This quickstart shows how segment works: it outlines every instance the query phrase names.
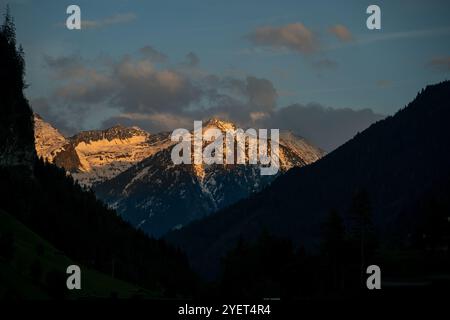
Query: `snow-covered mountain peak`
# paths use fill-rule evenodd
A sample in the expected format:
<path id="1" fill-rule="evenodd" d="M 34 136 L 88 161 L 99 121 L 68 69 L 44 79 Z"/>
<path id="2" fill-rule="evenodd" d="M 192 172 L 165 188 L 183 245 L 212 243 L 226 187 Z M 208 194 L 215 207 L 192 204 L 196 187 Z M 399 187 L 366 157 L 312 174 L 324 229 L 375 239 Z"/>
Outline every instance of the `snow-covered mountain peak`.
<path id="1" fill-rule="evenodd" d="M 289 130 L 282 130 L 280 133 L 280 144 L 290 150 L 296 155 L 305 161 L 306 165 L 316 161 L 325 155 L 325 152 L 309 143 L 308 141 Z"/>
<path id="2" fill-rule="evenodd" d="M 227 121 L 219 119 L 219 118 L 214 117 L 208 120 L 203 123 L 203 129 L 216 128 L 222 131 L 226 131 L 228 130 L 232 131 L 236 130 L 236 126 L 234 123 Z"/>
<path id="3" fill-rule="evenodd" d="M 66 169 L 81 184 L 87 186 L 110 179 L 137 163 L 172 144 L 167 135 L 151 135 L 147 132 L 137 127 L 127 127 L 118 125 L 102 130 L 95 130 L 83 131 L 69 138 L 65 138 L 53 127 L 37 116 L 35 120 L 35 126 L 36 148 L 38 155 Z"/>

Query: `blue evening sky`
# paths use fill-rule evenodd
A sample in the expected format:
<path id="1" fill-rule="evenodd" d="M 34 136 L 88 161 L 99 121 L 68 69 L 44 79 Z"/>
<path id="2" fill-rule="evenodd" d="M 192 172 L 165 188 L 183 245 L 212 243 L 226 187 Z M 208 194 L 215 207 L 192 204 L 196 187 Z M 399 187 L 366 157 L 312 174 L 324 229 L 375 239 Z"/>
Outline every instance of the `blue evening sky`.
<path id="1" fill-rule="evenodd" d="M 117 0 L 99 1 L 1 0 L 2 7 L 8 2 L 16 22 L 18 41 L 23 45 L 26 55 L 28 88 L 26 93 L 31 99 L 50 95 L 56 80 L 50 76 L 43 61 L 45 56 L 54 57 L 77 54 L 89 60 L 104 56 L 115 58 L 134 53 L 140 48 L 149 45 L 167 55 L 174 66 L 184 60 L 187 52 L 194 52 L 199 58 L 202 71 L 217 75 L 243 77 L 250 75 L 271 80 L 278 93 L 277 107 L 283 107 L 293 103 L 315 102 L 335 108 L 371 109 L 380 114 L 391 114 L 411 100 L 419 89 L 428 84 L 444 80 L 449 77 L 450 33 L 450 1 L 444 1 L 288 1 L 244 0 L 210 1 L 139 1 Z M 278 27 L 300 22 L 316 35 L 321 49 L 307 55 L 291 50 L 278 50 L 254 45 L 246 36 L 259 27 L 267 26 Z M 119 23 L 111 23 L 102 27 L 70 31 L 65 28 L 66 9 L 71 3 L 81 6 L 82 19 L 101 21 L 119 15 L 134 17 Z M 366 7 L 374 3 L 381 7 L 382 30 L 368 30 L 366 26 Z M 351 32 L 353 41 L 342 43 L 327 30 L 335 24 L 343 25 Z M 315 63 L 324 60 L 333 62 L 331 67 L 320 68 Z M 431 61 L 442 61 L 434 66 Z"/>

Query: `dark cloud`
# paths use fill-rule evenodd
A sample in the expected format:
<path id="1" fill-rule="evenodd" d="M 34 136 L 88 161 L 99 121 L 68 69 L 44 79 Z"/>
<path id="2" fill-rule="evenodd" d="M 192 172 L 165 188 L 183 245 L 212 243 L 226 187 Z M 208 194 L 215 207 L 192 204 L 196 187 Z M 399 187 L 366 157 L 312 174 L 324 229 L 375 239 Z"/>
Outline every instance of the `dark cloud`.
<path id="1" fill-rule="evenodd" d="M 70 80 L 63 83 L 55 90 L 54 95 L 55 98 L 66 103 L 72 103 L 86 104 L 90 105 L 103 102 L 110 97 L 112 92 L 118 88 L 117 83 L 111 78 L 93 69 L 86 69 L 79 72 L 75 80 L 72 76 L 73 81 Z"/>
<path id="2" fill-rule="evenodd" d="M 52 68 L 59 69 L 65 69 L 73 67 L 80 67 L 81 57 L 76 55 L 72 55 L 70 56 L 54 57 L 48 56 L 44 56 L 44 61 L 46 65 Z"/>
<path id="3" fill-rule="evenodd" d="M 80 129 L 71 125 L 66 119 L 63 114 L 59 112 L 55 112 L 50 106 L 49 102 L 44 98 L 31 99 L 30 104 L 34 112 L 38 114 L 46 121 L 50 123 L 61 132 L 64 136 L 70 136 L 76 133 Z"/>
<path id="4" fill-rule="evenodd" d="M 337 109 L 324 107 L 318 104 L 309 104 L 307 105 L 295 104 L 284 108 L 281 108 L 264 121 L 263 125 L 274 128 L 290 130 L 304 137 L 316 145 L 327 151 L 331 151 L 354 136 L 358 132 L 362 131 L 375 122 L 385 117 L 374 113 L 371 109 L 357 110 L 358 111 L 347 108 L 343 109 Z"/>
<path id="5" fill-rule="evenodd" d="M 249 76 L 246 82 L 245 92 L 248 97 L 250 106 L 255 110 L 268 112 L 274 109 L 276 105 L 277 93 L 271 81 L 264 79 L 260 79 L 255 77 Z"/>
<path id="6" fill-rule="evenodd" d="M 80 55 L 72 54 L 74 55 L 57 57 L 48 56 L 44 56 L 44 65 L 52 70 L 54 75 L 59 78 L 64 78 L 77 76 L 85 70 L 83 64 L 84 63 Z"/>
<path id="7" fill-rule="evenodd" d="M 128 58 L 125 58 L 114 66 L 114 70 L 112 77 L 117 81 L 118 89 L 113 92 L 115 105 L 125 112 L 138 112 L 142 113 L 161 112 L 178 112 L 190 106 L 192 103 L 197 102 L 202 98 L 202 88 L 195 84 L 187 77 L 181 73 L 174 70 L 158 70 L 147 60 L 140 60 L 136 61 Z"/>
<path id="8" fill-rule="evenodd" d="M 194 53 L 193 52 L 189 52 L 186 56 L 187 63 L 186 64 L 191 67 L 197 67 L 199 64 L 200 60 L 198 56 Z"/>
<path id="9" fill-rule="evenodd" d="M 232 121 L 242 128 L 248 127 L 261 128 L 277 128 L 281 130 L 290 130 L 308 140 L 315 145 L 328 152 L 333 150 L 353 137 L 357 132 L 361 132 L 375 122 L 384 118 L 383 115 L 375 114 L 371 109 L 356 110 L 348 109 L 337 109 L 324 107 L 318 104 L 301 105 L 297 104 L 267 112 L 258 111 L 244 112 L 245 106 L 239 105 L 239 101 L 234 100 L 210 109 L 194 110 L 178 114 L 153 114 L 149 115 L 135 114 L 126 114 L 108 119 L 103 123 L 103 127 L 109 127 L 119 123 L 128 126 L 136 125 L 151 132 L 170 131 L 176 128 L 192 128 L 194 120 L 204 120 L 214 117 Z"/>
<path id="10" fill-rule="evenodd" d="M 82 64 L 80 59 L 73 57 L 45 58 L 46 63 L 51 72 L 61 79 L 51 98 L 59 103 L 72 106 L 76 105 L 87 107 L 97 104 L 107 104 L 124 112 L 137 112 L 146 113 L 166 111 L 171 112 L 179 111 L 200 99 L 202 94 L 201 89 L 182 73 L 174 69 L 157 69 L 149 57 L 137 59 L 127 56 L 115 61 L 108 61 L 108 63 L 91 63 L 87 61 Z M 157 55 L 148 46 L 144 50 L 146 55 L 152 55 L 153 60 Z"/>
<path id="11" fill-rule="evenodd" d="M 247 39 L 254 45 L 270 47 L 276 49 L 285 48 L 299 53 L 306 54 L 316 51 L 319 47 L 317 38 L 315 34 L 301 23 L 293 23 L 280 27 L 266 26 L 257 28 L 254 31 L 247 35 Z"/>
<path id="12" fill-rule="evenodd" d="M 448 71 L 450 71 L 450 55 L 448 56 L 442 56 L 433 58 L 428 62 L 428 66 L 434 68 L 434 69 L 447 72 Z"/>
<path id="13" fill-rule="evenodd" d="M 229 77 L 224 79 L 221 84 L 224 89 L 227 89 L 230 95 L 244 98 L 243 104 L 246 104 L 248 110 L 252 111 L 256 110 L 263 111 L 271 111 L 276 107 L 277 92 L 271 81 L 263 78 L 259 78 L 252 76 L 248 76 L 244 79 L 233 78 Z"/>
<path id="14" fill-rule="evenodd" d="M 193 120 L 203 119 L 201 118 L 195 118 L 193 114 L 187 116 L 164 113 L 155 113 L 151 114 L 123 114 L 109 118 L 102 123 L 102 128 L 109 128 L 115 125 L 120 124 L 124 126 L 137 126 L 153 133 L 171 131 L 176 128 L 189 128 L 193 126 Z"/>
<path id="15" fill-rule="evenodd" d="M 200 93 L 200 100 L 204 101 L 204 105 L 199 104 L 194 108 L 182 108 L 178 107 L 153 110 L 138 110 L 129 107 L 121 109 L 124 113 L 111 119 L 109 119 L 102 124 L 106 127 L 117 123 L 126 124 L 134 124 L 152 132 L 163 131 L 185 126 L 191 127 L 194 120 L 204 120 L 214 117 L 218 117 L 236 122 L 244 127 L 250 125 L 257 114 L 269 114 L 275 109 L 277 93 L 272 83 L 268 80 L 249 76 L 245 79 L 229 78 L 222 78 L 213 75 L 209 75 L 199 84 L 197 89 Z"/>
<path id="16" fill-rule="evenodd" d="M 157 63 L 163 63 L 167 61 L 168 60 L 168 56 L 165 54 L 157 50 L 151 46 L 146 46 L 142 48 L 139 51 L 143 56 L 151 60 L 152 62 Z"/>

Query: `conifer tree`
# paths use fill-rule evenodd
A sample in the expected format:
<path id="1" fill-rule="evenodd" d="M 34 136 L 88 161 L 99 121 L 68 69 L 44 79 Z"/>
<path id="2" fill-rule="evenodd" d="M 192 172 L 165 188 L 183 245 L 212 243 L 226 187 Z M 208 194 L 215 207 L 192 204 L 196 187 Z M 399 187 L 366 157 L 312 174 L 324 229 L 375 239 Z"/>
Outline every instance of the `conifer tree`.
<path id="1" fill-rule="evenodd" d="M 371 237 L 372 229 L 372 225 L 371 208 L 369 196 L 365 189 L 357 190 L 353 197 L 351 206 L 350 211 L 350 217 L 352 221 L 352 235 L 354 240 L 358 243 L 360 254 L 360 258 L 361 284 L 364 284 L 364 278 L 367 256 L 367 246 L 369 241 Z"/>
<path id="2" fill-rule="evenodd" d="M 16 40 L 16 31 L 14 22 L 8 6 L 4 15 L 4 21 L 0 28 L 0 126 L 0 166 L 25 165 L 31 168 L 36 157 L 34 146 L 33 114 L 28 102 L 24 95 L 23 90 L 26 87 L 24 79 L 25 73 L 25 63 L 23 49 L 21 46 L 17 47 Z"/>

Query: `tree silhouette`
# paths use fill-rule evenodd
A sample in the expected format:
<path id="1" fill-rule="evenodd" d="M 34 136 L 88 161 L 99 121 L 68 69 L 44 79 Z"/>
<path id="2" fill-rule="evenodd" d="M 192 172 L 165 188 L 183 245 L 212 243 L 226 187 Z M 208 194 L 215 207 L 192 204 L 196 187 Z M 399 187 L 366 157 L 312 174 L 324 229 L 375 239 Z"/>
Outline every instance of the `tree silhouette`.
<path id="1" fill-rule="evenodd" d="M 34 259 L 30 267 L 30 277 L 31 277 L 33 282 L 37 284 L 38 284 L 41 282 L 43 274 L 43 270 L 41 262 L 37 257 L 36 259 Z"/>
<path id="2" fill-rule="evenodd" d="M 342 273 L 343 261 L 345 257 L 345 248 L 346 236 L 343 221 L 337 210 L 332 209 L 327 219 L 324 224 L 323 231 L 322 250 L 322 254 L 331 268 L 333 283 L 333 289 L 338 289 L 343 287 L 343 277 Z"/>
<path id="3" fill-rule="evenodd" d="M 54 299 L 65 299 L 67 294 L 66 279 L 66 275 L 62 272 L 55 269 L 50 271 L 46 274 L 45 281 L 45 285 L 48 292 Z"/>
<path id="4" fill-rule="evenodd" d="M 24 78 L 25 72 L 25 63 L 23 50 L 21 46 L 17 49 L 16 40 L 16 35 L 14 21 L 10 13 L 9 8 L 7 6 L 3 24 L 0 27 L 0 119 L 0 165 L 26 165 L 31 168 L 32 164 L 36 155 L 34 148 L 34 133 L 32 117 L 33 117 L 32 111 L 23 93 L 25 86 Z"/>
<path id="5" fill-rule="evenodd" d="M 353 197 L 350 209 L 350 217 L 352 225 L 352 236 L 354 240 L 358 243 L 360 254 L 360 260 L 361 284 L 364 285 L 364 279 L 366 262 L 367 254 L 367 245 L 369 240 L 372 235 L 372 225 L 371 208 L 369 196 L 365 189 L 360 189 L 355 192 Z"/>
<path id="6" fill-rule="evenodd" d="M 2 26 L 1 31 L 11 44 L 15 47 L 16 43 L 16 31 L 15 27 L 14 20 L 10 13 L 10 8 L 7 4 L 4 16 L 4 22 Z"/>
<path id="7" fill-rule="evenodd" d="M 6 232 L 4 233 L 0 233 L 0 257 L 6 260 L 6 261 L 10 261 L 14 258 L 15 250 L 15 241 L 14 234 L 11 232 Z"/>

